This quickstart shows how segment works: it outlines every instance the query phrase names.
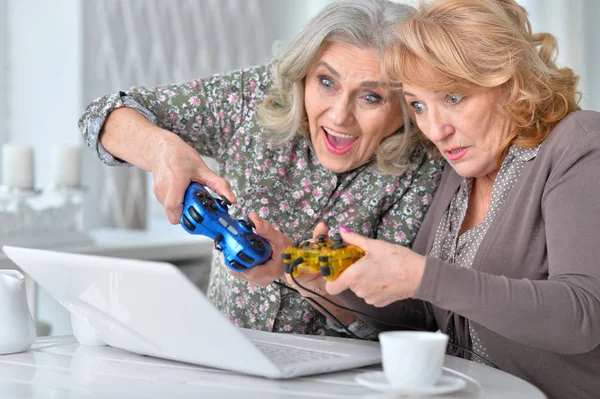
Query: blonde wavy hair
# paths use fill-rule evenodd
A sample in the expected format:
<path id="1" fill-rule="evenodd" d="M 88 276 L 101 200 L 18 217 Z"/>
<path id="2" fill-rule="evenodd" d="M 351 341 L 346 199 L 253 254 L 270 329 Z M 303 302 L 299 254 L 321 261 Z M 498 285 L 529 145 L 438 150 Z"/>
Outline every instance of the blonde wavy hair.
<path id="1" fill-rule="evenodd" d="M 304 101 L 304 92 L 305 78 L 317 54 L 324 43 L 329 42 L 348 44 L 360 48 L 375 49 L 380 57 L 396 40 L 395 27 L 414 13 L 415 8 L 385 0 L 344 0 L 331 3 L 309 21 L 296 38 L 284 51 L 275 68 L 274 85 L 269 94 L 257 111 L 259 121 L 266 130 L 271 142 L 278 146 L 291 141 L 300 133 L 310 144 L 310 135 Z M 383 173 L 401 175 L 408 167 L 411 154 L 417 143 L 417 130 L 410 118 L 399 88 L 397 92 L 403 106 L 404 125 L 399 131 L 383 140 L 376 152 L 378 170 Z"/>
<path id="2" fill-rule="evenodd" d="M 421 1 L 417 14 L 397 27 L 398 41 L 384 56 L 384 72 L 392 80 L 409 82 L 413 85 L 430 89 L 468 94 L 489 88 L 498 90 L 500 97 L 498 111 L 514 123 L 515 129 L 509 134 L 497 159 L 501 162 L 512 144 L 527 148 L 535 147 L 544 141 L 557 123 L 570 113 L 579 109 L 580 94 L 576 89 L 579 78 L 570 68 L 558 68 L 555 62 L 558 49 L 556 39 L 549 33 L 533 34 L 526 10 L 512 0 L 440 0 L 428 5 Z"/>

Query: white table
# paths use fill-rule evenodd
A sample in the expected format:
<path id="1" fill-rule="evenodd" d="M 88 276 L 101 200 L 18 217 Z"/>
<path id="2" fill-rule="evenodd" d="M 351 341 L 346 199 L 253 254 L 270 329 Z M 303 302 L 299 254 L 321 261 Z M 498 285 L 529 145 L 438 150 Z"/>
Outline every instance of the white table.
<path id="1" fill-rule="evenodd" d="M 74 337 L 40 337 L 28 352 L 23 353 L 0 356 L 0 397 L 27 399 L 50 398 L 200 398 L 227 398 L 240 397 L 245 399 L 344 398 L 390 398 L 355 383 L 354 377 L 364 371 L 380 370 L 379 366 L 288 380 L 272 380 L 138 355 L 112 347 L 80 347 Z M 477 382 L 468 382 L 466 389 L 456 393 L 438 397 L 499 399 L 512 398 L 544 399 L 544 394 L 532 385 L 514 376 L 483 365 L 457 358 L 447 356 L 445 366 L 465 374 Z"/>

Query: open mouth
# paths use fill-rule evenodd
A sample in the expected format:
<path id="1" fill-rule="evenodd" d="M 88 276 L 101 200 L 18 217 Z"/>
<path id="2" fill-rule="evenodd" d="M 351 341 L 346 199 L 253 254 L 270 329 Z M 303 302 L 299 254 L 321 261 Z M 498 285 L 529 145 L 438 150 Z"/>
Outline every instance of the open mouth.
<path id="1" fill-rule="evenodd" d="M 352 136 L 334 131 L 328 128 L 322 127 L 324 134 L 324 138 L 325 144 L 328 150 L 332 153 L 336 155 L 342 155 L 350 151 L 359 138 L 354 136 Z"/>

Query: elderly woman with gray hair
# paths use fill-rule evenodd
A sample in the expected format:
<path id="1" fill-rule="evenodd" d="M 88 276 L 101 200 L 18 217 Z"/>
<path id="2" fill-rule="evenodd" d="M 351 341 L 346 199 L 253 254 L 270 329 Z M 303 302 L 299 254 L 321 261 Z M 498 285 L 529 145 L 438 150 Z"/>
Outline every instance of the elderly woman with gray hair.
<path id="1" fill-rule="evenodd" d="M 267 65 L 220 74 L 186 83 L 151 88 L 139 87 L 105 96 L 90 103 L 80 121 L 80 130 L 89 145 L 107 165 L 129 164 L 151 172 L 154 180 L 153 192 L 164 207 L 171 223 L 178 224 L 182 209 L 183 195 L 190 182 L 199 182 L 236 204 L 229 210 L 233 217 L 241 218 L 249 214 L 258 233 L 271 243 L 273 255 L 267 263 L 239 273 L 229 271 L 219 253 L 214 255 L 208 296 L 238 326 L 263 330 L 312 334 L 335 333 L 324 316 L 295 291 L 272 283 L 285 278 L 279 254 L 295 240 L 310 238 L 314 232 L 327 232 L 326 226 L 345 225 L 364 235 L 410 246 L 440 180 L 441 162 L 432 158 L 418 142 L 403 107 L 398 88 L 388 84 L 380 70 L 380 54 L 395 40 L 394 27 L 414 12 L 411 7 L 384 0 L 345 0 L 330 4 L 310 21 L 282 55 Z M 221 175 L 212 172 L 202 160 L 201 155 L 217 159 Z M 304 277 L 302 281 L 310 289 L 318 289 L 323 280 Z"/>

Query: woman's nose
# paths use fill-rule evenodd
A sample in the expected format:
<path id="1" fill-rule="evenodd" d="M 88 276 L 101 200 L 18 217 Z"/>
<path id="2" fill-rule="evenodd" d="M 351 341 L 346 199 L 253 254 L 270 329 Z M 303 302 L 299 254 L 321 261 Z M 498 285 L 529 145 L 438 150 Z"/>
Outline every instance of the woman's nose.
<path id="1" fill-rule="evenodd" d="M 439 142 L 445 139 L 455 131 L 453 125 L 449 119 L 444 117 L 443 113 L 437 112 L 429 112 L 430 117 L 428 122 L 429 128 L 428 136 L 430 140 L 434 142 Z"/>
<path id="2" fill-rule="evenodd" d="M 340 96 L 335 102 L 332 107 L 331 112 L 332 122 L 339 126 L 347 125 L 353 118 L 352 107 L 351 101 L 345 96 Z"/>

